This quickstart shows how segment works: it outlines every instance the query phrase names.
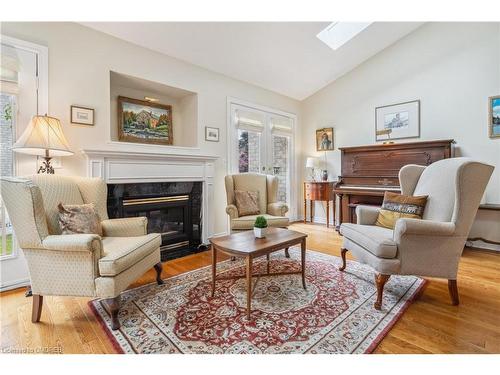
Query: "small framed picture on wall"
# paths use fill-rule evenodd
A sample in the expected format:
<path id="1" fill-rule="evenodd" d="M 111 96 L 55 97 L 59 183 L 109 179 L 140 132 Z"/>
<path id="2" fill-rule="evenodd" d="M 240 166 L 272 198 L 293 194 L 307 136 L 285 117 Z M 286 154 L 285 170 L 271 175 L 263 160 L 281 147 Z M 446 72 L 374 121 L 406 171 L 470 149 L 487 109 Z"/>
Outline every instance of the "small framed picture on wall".
<path id="1" fill-rule="evenodd" d="M 205 140 L 208 141 L 215 142 L 219 142 L 219 128 L 209 127 L 205 127 Z"/>
<path id="2" fill-rule="evenodd" d="M 330 151 L 334 149 L 334 139 L 333 128 L 323 128 L 321 129 L 317 129 L 316 132 L 316 145 L 317 151 Z"/>
<path id="3" fill-rule="evenodd" d="M 489 97 L 489 138 L 500 138 L 500 95 L 496 96 Z"/>
<path id="4" fill-rule="evenodd" d="M 398 139 L 412 138 L 416 138 L 420 137 L 420 100 L 417 100 L 406 102 L 383 106 L 375 108 L 375 128 L 376 141 L 386 141 Z"/>
<path id="5" fill-rule="evenodd" d="M 71 106 L 71 123 L 75 124 L 93 126 L 94 124 L 94 109 L 77 106 Z"/>

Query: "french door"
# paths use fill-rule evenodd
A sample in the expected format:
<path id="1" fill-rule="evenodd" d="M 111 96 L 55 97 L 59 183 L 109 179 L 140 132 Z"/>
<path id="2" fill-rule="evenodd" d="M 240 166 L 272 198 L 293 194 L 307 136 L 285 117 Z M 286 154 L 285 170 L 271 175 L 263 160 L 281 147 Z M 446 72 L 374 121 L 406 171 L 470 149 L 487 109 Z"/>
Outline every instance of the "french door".
<path id="1" fill-rule="evenodd" d="M 289 216 L 295 217 L 295 199 L 292 187 L 294 183 L 293 173 L 294 165 L 294 156 L 293 151 L 295 119 L 294 115 L 241 103 L 230 102 L 229 108 L 230 115 L 229 128 L 229 173 L 244 173 L 249 172 L 275 175 L 278 179 L 278 200 L 287 203 L 290 208 Z"/>
<path id="2" fill-rule="evenodd" d="M 1 35 L 0 74 L 0 161 L 0 176 L 5 177 L 32 174 L 36 171 L 36 162 L 33 157 L 27 155 L 13 154 L 12 148 L 17 136 L 23 132 L 33 115 L 44 113 L 48 113 L 48 51 L 46 47 Z M 26 261 L 23 254 L 18 247 L 16 238 L 8 214 L 2 201 L 0 191 L 0 290 L 13 288 L 29 284 L 29 276 Z"/>

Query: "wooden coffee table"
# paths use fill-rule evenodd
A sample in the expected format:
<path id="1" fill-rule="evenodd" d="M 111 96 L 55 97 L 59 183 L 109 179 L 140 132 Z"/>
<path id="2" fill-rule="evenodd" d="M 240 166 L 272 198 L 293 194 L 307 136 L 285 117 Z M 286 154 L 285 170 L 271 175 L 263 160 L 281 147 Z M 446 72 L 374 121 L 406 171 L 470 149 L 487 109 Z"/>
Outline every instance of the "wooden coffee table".
<path id="1" fill-rule="evenodd" d="M 252 277 L 294 274 L 301 274 L 303 287 L 306 288 L 305 277 L 306 245 L 306 234 L 286 229 L 278 228 L 269 228 L 265 238 L 261 239 L 255 238 L 253 231 L 247 231 L 210 239 L 212 250 L 212 297 L 215 295 L 216 280 L 246 278 L 247 300 L 247 318 L 250 319 L 251 309 L 251 299 L 259 278 L 252 288 Z M 289 272 L 280 272 L 270 273 L 270 253 L 280 250 L 285 249 L 291 246 L 301 244 L 301 271 Z M 246 262 L 246 275 L 242 276 L 221 276 L 217 277 L 216 271 L 217 257 L 217 252 L 221 252 L 236 258 L 244 258 Z M 253 259 L 266 255 L 267 267 L 267 273 L 252 275 L 252 267 Z"/>

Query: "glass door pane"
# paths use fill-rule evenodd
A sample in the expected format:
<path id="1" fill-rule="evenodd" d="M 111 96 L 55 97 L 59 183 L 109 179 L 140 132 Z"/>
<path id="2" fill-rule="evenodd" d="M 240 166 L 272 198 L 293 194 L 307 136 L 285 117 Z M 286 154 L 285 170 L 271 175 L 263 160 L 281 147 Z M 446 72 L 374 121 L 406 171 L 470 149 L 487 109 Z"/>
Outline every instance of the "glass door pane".
<path id="1" fill-rule="evenodd" d="M 272 137 L 272 162 L 271 162 L 273 173 L 278 179 L 279 183 L 278 188 L 278 201 L 283 202 L 290 203 L 290 196 L 289 192 L 290 184 L 290 139 L 288 136 L 274 135 Z"/>
<path id="2" fill-rule="evenodd" d="M 8 256 L 12 255 L 13 251 L 13 241 L 12 226 L 8 217 L 7 212 L 0 199 L 0 228 L 1 232 L 0 253 L 0 257 L 4 256 Z"/>
<path id="3" fill-rule="evenodd" d="M 0 142 L 1 146 L 0 153 L 0 172 L 2 177 L 7 176 L 12 176 L 14 169 L 12 146 L 15 140 L 16 112 L 16 102 L 17 96 L 11 93 L 5 92 L 0 92 Z M 0 233 L 1 237 L 0 246 L 0 257 L 13 255 L 13 242 L 12 227 L 7 212 L 0 198 Z"/>
<path id="4" fill-rule="evenodd" d="M 238 129 L 238 172 L 243 173 L 247 172 L 260 173 L 262 169 L 261 156 L 261 134 L 257 132 L 251 132 L 253 131 Z"/>

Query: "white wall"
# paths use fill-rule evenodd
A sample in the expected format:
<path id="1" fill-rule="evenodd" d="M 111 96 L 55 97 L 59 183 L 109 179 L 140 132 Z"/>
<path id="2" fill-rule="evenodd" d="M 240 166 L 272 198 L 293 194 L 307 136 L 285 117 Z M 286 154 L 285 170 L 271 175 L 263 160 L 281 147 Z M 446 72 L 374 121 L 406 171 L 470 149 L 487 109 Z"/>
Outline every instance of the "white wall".
<path id="1" fill-rule="evenodd" d="M 303 142 L 302 159 L 311 155 L 324 156 L 315 152 L 314 136 L 316 128 L 334 126 L 336 150 L 328 153 L 330 175 L 336 176 L 340 174 L 340 153 L 337 147 L 374 144 L 374 109 L 378 106 L 417 99 L 421 100 L 421 140 L 442 139 L 456 139 L 456 150 L 458 155 L 471 157 L 495 165 L 496 169 L 485 194 L 487 202 L 500 203 L 500 139 L 489 139 L 487 125 L 488 118 L 487 101 L 489 96 L 500 94 L 500 23 L 430 23 L 421 27 L 302 102 L 302 136 Z M 491 234 L 496 229 L 496 237 L 500 236 L 499 217 L 496 221 L 488 221 Z M 317 216 L 323 216 L 324 210 L 318 207 Z"/>
<path id="2" fill-rule="evenodd" d="M 192 152 L 217 155 L 215 187 L 215 232 L 223 232 L 226 228 L 225 200 L 223 180 L 226 170 L 226 98 L 230 96 L 299 115 L 298 132 L 295 147 L 301 158 L 297 165 L 304 166 L 306 155 L 324 156 L 315 152 L 315 129 L 328 126 L 335 127 L 335 148 L 374 143 L 374 108 L 381 105 L 416 99 L 421 99 L 421 140 L 451 138 L 457 140 L 457 152 L 497 165 L 497 169 L 488 187 L 487 201 L 500 203 L 500 139 L 490 140 L 487 135 L 487 96 L 500 94 L 500 24 L 442 23 L 425 25 L 302 102 L 224 76 L 72 23 L 2 23 L 1 30 L 3 34 L 49 46 L 49 113 L 62 119 L 68 140 L 76 152 L 75 156 L 63 159 L 63 168 L 57 173 L 86 175 L 84 158 L 78 151 L 85 148 L 113 149 L 118 146 L 109 144 L 110 125 L 110 70 L 198 93 L 197 140 L 200 149 Z M 71 103 L 94 108 L 96 125 L 92 127 L 70 125 L 69 110 Z M 340 155 L 338 151 L 328 152 L 329 174 L 334 177 L 340 173 Z M 218 144 L 204 141 L 204 126 L 220 127 L 221 140 Z M 318 207 L 315 215 L 324 216 L 322 209 Z M 302 191 L 301 184 L 297 188 L 299 199 Z M 124 145 L 120 149 L 140 147 Z M 297 202 L 299 211 L 303 205 Z M 490 224 L 490 231 L 496 228 Z"/>
<path id="3" fill-rule="evenodd" d="M 198 123 L 198 98 L 197 94 L 190 94 L 192 95 L 187 95 L 179 99 L 178 111 L 180 111 L 180 116 L 182 119 L 182 123 L 183 129 L 181 132 L 181 136 L 177 142 L 174 138 L 174 143 L 178 142 L 179 145 L 190 146 L 195 146 L 197 140 L 195 134 L 202 132 L 204 138 L 204 129 L 197 129 Z M 193 129 L 193 124 L 197 127 Z"/>
<path id="4" fill-rule="evenodd" d="M 75 156 L 63 158 L 63 168 L 57 173 L 86 175 L 86 162 L 79 150 L 87 148 L 98 149 L 116 149 L 117 146 L 109 144 L 110 124 L 110 71 L 116 71 L 128 75 L 184 89 L 198 93 L 198 122 L 197 143 L 200 150 L 193 150 L 194 153 L 217 155 L 215 183 L 215 218 L 214 229 L 216 233 L 226 231 L 225 197 L 223 179 L 226 172 L 226 105 L 228 96 L 238 98 L 298 114 L 301 105 L 298 101 L 260 88 L 201 68 L 98 32 L 77 24 L 67 23 L 2 23 L 1 30 L 2 34 L 48 46 L 49 50 L 49 106 L 50 114 L 61 119 L 69 142 L 75 152 Z M 71 104 L 77 104 L 95 109 L 95 127 L 84 127 L 70 124 L 69 113 Z M 204 141 L 204 126 L 220 127 L 221 141 L 217 143 Z M 121 150 L 136 149 L 142 146 L 122 145 Z M 160 146 L 151 146 L 152 150 L 162 152 Z"/>

